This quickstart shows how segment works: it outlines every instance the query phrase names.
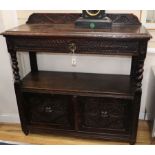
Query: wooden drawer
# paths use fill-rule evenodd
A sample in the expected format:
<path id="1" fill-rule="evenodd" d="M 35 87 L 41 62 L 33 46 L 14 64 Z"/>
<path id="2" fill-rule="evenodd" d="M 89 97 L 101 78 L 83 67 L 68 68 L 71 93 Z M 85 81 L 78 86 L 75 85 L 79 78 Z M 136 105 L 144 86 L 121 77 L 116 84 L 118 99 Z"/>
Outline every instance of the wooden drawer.
<path id="1" fill-rule="evenodd" d="M 132 102 L 131 100 L 117 99 L 108 98 L 92 97 L 80 97 L 78 100 L 78 101 L 80 105 L 80 130 L 96 132 L 103 132 L 124 133 L 128 133 L 130 129 L 129 128 L 131 119 L 130 114 L 131 116 L 131 106 Z"/>
<path id="2" fill-rule="evenodd" d="M 24 98 L 25 98 L 28 109 L 27 113 L 29 120 L 30 124 L 36 125 L 34 124 L 43 125 L 44 125 L 44 127 L 48 126 L 56 128 L 68 129 L 72 129 L 73 127 L 73 123 L 71 114 L 72 114 L 70 107 L 71 102 L 70 101 L 70 96 L 58 95 L 41 94 L 31 93 L 24 93 Z"/>
<path id="3" fill-rule="evenodd" d="M 80 38 L 76 39 L 72 38 L 56 38 L 54 39 L 41 37 L 37 38 L 27 37 L 16 37 L 15 39 L 11 41 L 14 49 L 21 51 L 27 50 L 30 51 L 43 51 L 59 53 L 71 53 L 74 51 L 73 50 L 78 54 L 88 54 L 86 53 L 93 54 L 113 54 L 134 55 L 138 54 L 138 48 L 139 42 L 137 41 L 133 41 L 119 40 L 113 39 L 107 40 L 92 38 L 93 39 L 84 38 Z"/>

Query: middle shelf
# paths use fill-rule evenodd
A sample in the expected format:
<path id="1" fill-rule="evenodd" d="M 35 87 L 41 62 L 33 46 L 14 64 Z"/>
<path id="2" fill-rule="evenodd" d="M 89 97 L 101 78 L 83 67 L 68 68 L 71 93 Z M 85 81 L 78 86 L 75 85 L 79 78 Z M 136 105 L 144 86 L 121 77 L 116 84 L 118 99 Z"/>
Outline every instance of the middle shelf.
<path id="1" fill-rule="evenodd" d="M 119 75 L 105 74 L 85 73 L 60 72 L 46 71 L 39 71 L 34 73 L 31 72 L 23 78 L 22 83 L 22 91 L 25 92 L 33 92 L 44 93 L 65 94 L 71 95 L 92 96 L 111 96 L 117 98 L 128 98 L 133 99 L 135 89 L 135 85 L 133 81 L 132 82 L 129 75 Z"/>

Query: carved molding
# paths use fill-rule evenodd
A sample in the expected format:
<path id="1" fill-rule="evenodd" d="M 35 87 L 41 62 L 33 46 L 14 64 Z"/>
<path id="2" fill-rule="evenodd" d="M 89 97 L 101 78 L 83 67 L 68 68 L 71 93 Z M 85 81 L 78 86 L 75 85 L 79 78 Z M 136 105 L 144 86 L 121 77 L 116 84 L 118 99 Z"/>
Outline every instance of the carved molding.
<path id="1" fill-rule="evenodd" d="M 61 39 L 40 38 L 19 37 L 18 37 L 14 39 L 14 45 L 9 47 L 14 47 L 14 49 L 24 51 L 24 50 L 33 51 L 41 51 L 43 50 L 51 52 L 62 53 L 72 53 L 69 48 L 71 43 L 75 44 L 76 48 L 76 49 L 75 53 L 79 53 L 83 54 L 87 53 L 92 54 L 116 54 L 132 55 L 137 54 L 139 42 L 137 41 L 131 41 L 113 40 L 93 39 L 83 39 L 85 38 L 77 39 L 68 39 L 70 38 L 65 39 L 59 38 Z"/>
<path id="2" fill-rule="evenodd" d="M 30 24 L 44 24 L 48 23 L 59 24 L 65 23 L 63 24 L 69 23 L 67 24 L 72 23 L 80 16 L 80 14 L 76 14 L 72 13 L 74 14 L 67 13 L 63 14 L 65 13 L 35 13 L 30 16 L 29 17 L 27 22 L 25 23 Z"/>
<path id="3" fill-rule="evenodd" d="M 140 23 L 138 18 L 136 18 L 138 17 L 132 14 L 107 14 L 107 15 L 112 21 L 114 26 L 115 24 L 120 25 L 122 24 L 123 25 L 141 25 L 141 23 Z"/>
<path id="4" fill-rule="evenodd" d="M 27 24 L 44 24 L 51 23 L 55 24 L 68 23 L 74 23 L 76 19 L 78 19 L 81 15 L 82 14 L 70 13 L 35 13 L 33 14 L 32 14 L 29 18 L 27 22 Z M 112 21 L 114 25 L 116 24 L 123 25 L 121 24 L 126 25 L 141 25 L 141 24 L 136 16 L 132 14 L 107 14 L 108 17 L 111 18 Z"/>

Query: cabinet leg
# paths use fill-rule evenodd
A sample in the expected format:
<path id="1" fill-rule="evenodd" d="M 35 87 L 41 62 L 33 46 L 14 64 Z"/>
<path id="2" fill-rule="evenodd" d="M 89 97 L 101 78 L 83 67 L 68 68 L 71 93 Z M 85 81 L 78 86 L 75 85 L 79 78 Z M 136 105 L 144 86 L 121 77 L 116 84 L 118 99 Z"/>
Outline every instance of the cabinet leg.
<path id="1" fill-rule="evenodd" d="M 27 135 L 29 134 L 29 130 L 27 129 L 23 129 L 22 127 L 22 130 L 26 136 Z"/>
<path id="2" fill-rule="evenodd" d="M 12 62 L 12 66 L 14 77 L 14 85 L 15 91 L 17 102 L 18 108 L 20 119 L 22 130 L 26 136 L 27 134 L 28 136 L 29 130 L 27 129 L 27 125 L 26 110 L 26 106 L 24 105 L 24 101 L 21 89 L 21 84 L 19 72 L 18 63 L 17 59 L 16 52 L 15 50 L 9 50 L 9 51 L 11 58 Z"/>
<path id="3" fill-rule="evenodd" d="M 133 145 L 137 142 L 135 141 L 130 141 L 129 144 L 131 145 Z"/>

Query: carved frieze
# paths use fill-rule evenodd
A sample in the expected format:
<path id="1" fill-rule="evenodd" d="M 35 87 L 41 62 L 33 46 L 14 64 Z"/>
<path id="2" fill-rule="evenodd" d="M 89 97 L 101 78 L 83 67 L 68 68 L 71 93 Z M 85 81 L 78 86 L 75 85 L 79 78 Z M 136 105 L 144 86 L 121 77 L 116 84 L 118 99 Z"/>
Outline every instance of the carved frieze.
<path id="1" fill-rule="evenodd" d="M 52 13 L 54 14 L 48 13 L 43 13 L 45 14 L 39 13 L 35 13 L 33 14 L 32 14 L 29 18 L 27 22 L 29 24 L 42 24 L 51 23 L 56 24 L 67 23 L 71 23 L 76 22 L 74 21 L 82 15 L 80 14 L 72 13 L 68 14 L 60 13 Z M 118 24 L 123 25 L 121 24 L 128 25 L 141 25 L 141 24 L 136 16 L 132 14 L 108 14 L 110 13 L 106 14 L 108 18 L 109 17 L 111 19 L 113 24 L 117 24 L 118 26 Z"/>
<path id="2" fill-rule="evenodd" d="M 79 39 L 60 39 L 40 38 L 36 38 L 22 37 L 18 37 L 13 39 L 13 47 L 17 50 L 22 51 L 26 50 L 31 51 L 41 51 L 43 50 L 48 52 L 59 53 L 72 53 L 69 48 L 71 43 L 75 45 L 76 47 L 75 53 L 79 53 L 84 54 L 88 53 L 91 54 L 118 54 L 131 55 L 135 55 L 137 54 L 138 46 L 138 41 L 129 41 L 113 40 L 93 39 L 87 39 L 83 38 Z"/>

